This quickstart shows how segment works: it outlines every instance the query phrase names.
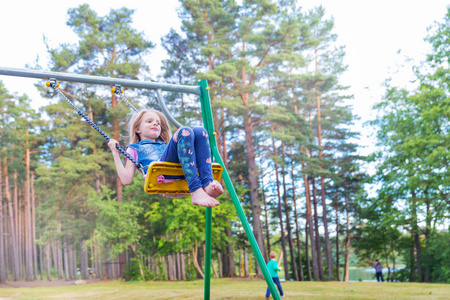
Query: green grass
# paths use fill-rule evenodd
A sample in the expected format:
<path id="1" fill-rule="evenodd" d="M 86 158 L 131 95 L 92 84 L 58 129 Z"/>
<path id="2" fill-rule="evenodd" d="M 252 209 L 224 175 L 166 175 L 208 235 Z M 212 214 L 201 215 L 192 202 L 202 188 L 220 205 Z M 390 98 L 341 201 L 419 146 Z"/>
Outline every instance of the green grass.
<path id="1" fill-rule="evenodd" d="M 204 287 L 202 280 L 187 282 L 163 282 L 159 281 L 141 282 L 129 282 L 113 281 L 94 283 L 78 286 L 74 285 L 68 286 L 21 288 L 6 288 L 0 289 L 0 299 L 124 299 L 128 300 L 137 299 L 203 299 Z M 349 283 L 337 282 L 281 282 L 285 293 L 284 299 L 450 299 L 450 285 L 446 284 L 394 283 L 358 282 Z M 266 287 L 265 282 L 261 280 L 219 279 L 211 279 L 211 299 L 264 299 Z"/>

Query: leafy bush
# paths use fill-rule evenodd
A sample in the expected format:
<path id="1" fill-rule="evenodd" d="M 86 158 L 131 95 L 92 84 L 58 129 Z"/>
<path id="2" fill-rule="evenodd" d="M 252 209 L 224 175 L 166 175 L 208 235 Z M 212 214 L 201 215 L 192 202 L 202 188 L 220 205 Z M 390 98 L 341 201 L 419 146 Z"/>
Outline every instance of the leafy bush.
<path id="1" fill-rule="evenodd" d="M 143 266 L 143 270 L 145 279 L 143 279 L 140 272 L 138 260 L 135 258 L 131 258 L 130 261 L 129 265 L 127 267 L 124 271 L 124 277 L 126 281 L 134 281 L 151 280 L 155 279 L 155 276 L 147 267 Z"/>
<path id="2" fill-rule="evenodd" d="M 408 268 L 404 268 L 395 272 L 395 280 L 401 282 L 409 282 L 410 274 L 410 270 Z"/>

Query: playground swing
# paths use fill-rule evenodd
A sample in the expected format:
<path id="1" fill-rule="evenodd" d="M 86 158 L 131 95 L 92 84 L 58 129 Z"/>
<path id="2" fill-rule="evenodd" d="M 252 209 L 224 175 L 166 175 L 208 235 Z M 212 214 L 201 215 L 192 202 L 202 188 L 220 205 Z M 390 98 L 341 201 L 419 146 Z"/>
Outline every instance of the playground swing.
<path id="1" fill-rule="evenodd" d="M 224 164 L 218 150 L 216 141 L 214 137 L 215 133 L 209 95 L 209 88 L 206 80 L 204 79 L 198 82 L 197 87 L 162 83 L 146 82 L 134 80 L 115 78 L 105 78 L 97 76 L 56 72 L 46 72 L 39 70 L 32 70 L 8 68 L 0 67 L 0 75 L 35 78 L 51 80 L 53 86 L 58 87 L 56 79 L 65 81 L 74 82 L 106 85 L 110 86 L 111 83 L 120 84 L 130 87 L 156 90 L 158 94 L 158 99 L 161 108 L 172 124 L 177 124 L 167 109 L 161 96 L 162 90 L 176 92 L 199 95 L 204 126 L 209 134 L 212 155 L 222 166 Z M 277 300 L 281 299 L 268 270 L 262 254 L 259 247 L 240 202 L 237 194 L 227 170 L 223 167 L 223 179 L 229 193 L 230 198 L 234 206 L 249 241 L 254 254 L 263 274 L 267 284 L 271 292 L 273 299 Z M 204 300 L 210 300 L 211 276 L 212 267 L 211 262 L 212 226 L 212 207 L 206 207 L 205 212 L 205 234 L 204 285 Z M 108 140 L 110 138 L 77 109 L 75 110 L 92 126 Z M 75 106 L 64 95 L 59 89 L 54 89 L 73 107 Z M 121 153 L 131 159 L 126 151 L 122 149 Z"/>
<path id="2" fill-rule="evenodd" d="M 183 195 L 190 194 L 187 181 L 184 178 L 184 174 L 181 165 L 178 163 L 159 161 L 152 162 L 148 167 L 147 175 L 145 172 L 145 166 L 138 162 L 125 151 L 120 145 L 116 145 L 116 146 L 120 153 L 126 156 L 129 160 L 135 164 L 138 169 L 142 172 L 145 177 L 144 190 L 147 194 Z M 46 86 L 54 89 L 75 111 L 109 142 L 110 137 L 93 122 L 64 95 L 59 88 L 59 83 L 54 79 L 50 79 L 46 82 Z M 128 106 L 136 112 L 138 111 L 123 95 L 123 90 L 121 86 L 116 85 L 110 90 L 124 100 Z M 223 173 L 223 167 L 217 163 L 212 163 L 213 176 L 214 180 L 220 181 Z M 171 180 L 163 180 L 160 178 L 176 178 Z M 177 126 L 181 126 L 178 122 Z"/>

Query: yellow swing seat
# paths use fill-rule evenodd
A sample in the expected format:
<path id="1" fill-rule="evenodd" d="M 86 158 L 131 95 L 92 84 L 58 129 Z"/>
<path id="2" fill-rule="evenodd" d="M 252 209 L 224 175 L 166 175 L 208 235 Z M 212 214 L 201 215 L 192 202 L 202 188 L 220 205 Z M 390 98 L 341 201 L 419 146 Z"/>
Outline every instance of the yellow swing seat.
<path id="1" fill-rule="evenodd" d="M 149 165 L 145 182 L 144 187 L 144 191 L 148 194 L 162 194 L 173 195 L 190 194 L 187 181 L 185 180 L 176 180 L 172 182 L 164 182 L 158 183 L 157 179 L 159 175 L 172 176 L 184 176 L 184 174 L 181 165 L 178 163 L 158 161 L 154 161 Z M 213 176 L 214 180 L 220 181 L 223 173 L 223 168 L 220 164 L 216 163 L 212 163 L 212 168 Z"/>

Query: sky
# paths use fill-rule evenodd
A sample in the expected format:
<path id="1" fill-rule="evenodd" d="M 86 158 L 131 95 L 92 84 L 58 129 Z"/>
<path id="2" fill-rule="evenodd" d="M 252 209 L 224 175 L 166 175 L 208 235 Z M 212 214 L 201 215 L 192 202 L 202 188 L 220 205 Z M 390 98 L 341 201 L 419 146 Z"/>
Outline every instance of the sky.
<path id="1" fill-rule="evenodd" d="M 427 34 L 427 28 L 437 22 L 443 22 L 450 0 L 376 0 L 303 0 L 297 4 L 307 11 L 322 4 L 326 13 L 326 18 L 334 18 L 338 44 L 346 46 L 346 56 L 343 62 L 348 65 L 348 69 L 340 80 L 342 84 L 350 86 L 349 93 L 355 96 L 349 103 L 353 108 L 353 112 L 361 118 L 355 125 L 362 133 L 362 144 L 370 145 L 373 140 L 370 136 L 370 129 L 361 125 L 376 116 L 371 106 L 382 98 L 383 91 L 381 84 L 388 78 L 394 76 L 397 86 L 404 87 L 410 86 L 409 82 L 412 74 L 409 67 L 401 68 L 397 75 L 398 66 L 404 64 L 408 57 L 415 63 L 422 62 L 429 51 L 429 45 L 424 40 Z M 152 76 L 158 75 L 161 63 L 165 56 L 164 50 L 160 47 L 160 38 L 169 32 L 170 28 L 179 30 L 181 23 L 177 16 L 178 0 L 157 1 L 151 0 L 104 1 L 52 0 L 32 1 L 17 0 L 2 2 L 0 21 L 0 31 L 2 42 L 0 48 L 0 67 L 11 68 L 24 68 L 28 65 L 34 65 L 37 59 L 46 72 L 49 57 L 43 40 L 44 36 L 52 49 L 63 43 L 73 43 L 77 37 L 66 24 L 68 9 L 86 3 L 101 16 L 105 15 L 112 9 L 118 9 L 124 6 L 135 10 L 133 27 L 144 33 L 146 38 L 157 44 L 157 48 L 151 52 L 149 65 L 154 70 Z M 37 108 L 45 103 L 34 86 L 37 79 L 4 76 L 0 78 L 10 93 L 26 94 L 32 98 L 32 107 Z"/>

